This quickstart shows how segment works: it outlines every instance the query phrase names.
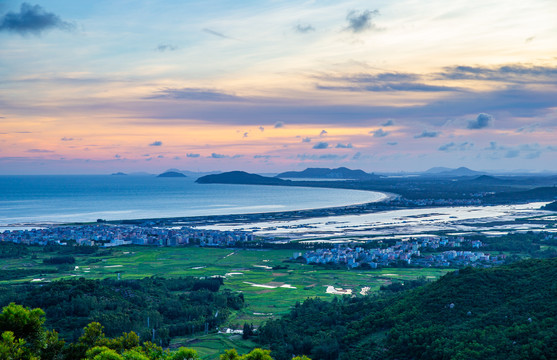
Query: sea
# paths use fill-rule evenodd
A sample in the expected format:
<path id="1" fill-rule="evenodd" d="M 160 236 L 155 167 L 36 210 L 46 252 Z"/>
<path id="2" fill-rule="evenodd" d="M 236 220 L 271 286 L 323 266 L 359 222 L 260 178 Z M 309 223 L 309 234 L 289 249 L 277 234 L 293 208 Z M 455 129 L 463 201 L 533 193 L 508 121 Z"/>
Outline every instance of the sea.
<path id="1" fill-rule="evenodd" d="M 0 227 L 47 223 L 91 222 L 98 219 L 113 220 L 199 216 L 269 212 L 336 207 L 378 201 L 385 198 L 384 194 L 375 192 L 339 189 L 251 185 L 197 184 L 194 178 L 161 178 L 154 176 L 80 175 L 68 176 L 49 176 L 0 176 Z"/>

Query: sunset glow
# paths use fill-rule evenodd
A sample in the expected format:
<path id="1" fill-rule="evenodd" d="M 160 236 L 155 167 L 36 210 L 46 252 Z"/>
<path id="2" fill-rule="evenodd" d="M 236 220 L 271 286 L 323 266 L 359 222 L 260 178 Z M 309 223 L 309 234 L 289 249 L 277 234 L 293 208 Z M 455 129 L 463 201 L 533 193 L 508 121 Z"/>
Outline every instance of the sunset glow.
<path id="1" fill-rule="evenodd" d="M 534 0 L 527 2 L 489 1 L 340 1 L 241 1 L 82 1 L 49 0 L 27 3 L 9 0 L 0 2 L 0 174 L 69 174 L 147 171 L 158 172 L 171 168 L 195 171 L 236 170 L 272 172 L 311 167 L 347 166 L 372 171 L 416 171 L 435 166 L 467 166 L 478 170 L 533 171 L 555 170 L 557 117 L 557 1 Z"/>

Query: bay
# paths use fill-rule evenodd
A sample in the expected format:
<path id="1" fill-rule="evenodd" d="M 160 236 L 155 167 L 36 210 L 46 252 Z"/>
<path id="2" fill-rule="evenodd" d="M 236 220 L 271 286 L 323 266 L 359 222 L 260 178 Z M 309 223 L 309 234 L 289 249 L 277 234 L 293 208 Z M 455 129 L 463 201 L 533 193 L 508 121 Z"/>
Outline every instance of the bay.
<path id="1" fill-rule="evenodd" d="M 217 215 L 251 213 L 272 212 L 345 206 L 382 200 L 386 195 L 377 192 L 337 189 L 269 186 L 212 184 L 196 184 L 193 178 L 160 178 L 153 176 L 126 176 L 92 175 L 52 176 L 0 176 L 0 226 L 34 223 L 59 223 L 95 221 L 99 219 L 112 220 Z"/>

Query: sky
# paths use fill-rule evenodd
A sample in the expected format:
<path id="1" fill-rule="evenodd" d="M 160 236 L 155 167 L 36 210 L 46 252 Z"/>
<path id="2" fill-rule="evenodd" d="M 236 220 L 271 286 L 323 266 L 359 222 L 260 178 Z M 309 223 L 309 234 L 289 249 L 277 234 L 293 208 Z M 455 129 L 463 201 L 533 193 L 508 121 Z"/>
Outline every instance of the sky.
<path id="1" fill-rule="evenodd" d="M 317 167 L 350 167 L 372 172 L 422 171 L 435 166 L 465 167 L 485 171 L 557 171 L 557 0 L 485 0 L 295 1 L 83 0 L 16 1 L 0 0 L 0 174 L 97 174 L 144 171 L 155 173 L 171 168 L 194 171 L 235 170 L 268 173 Z"/>

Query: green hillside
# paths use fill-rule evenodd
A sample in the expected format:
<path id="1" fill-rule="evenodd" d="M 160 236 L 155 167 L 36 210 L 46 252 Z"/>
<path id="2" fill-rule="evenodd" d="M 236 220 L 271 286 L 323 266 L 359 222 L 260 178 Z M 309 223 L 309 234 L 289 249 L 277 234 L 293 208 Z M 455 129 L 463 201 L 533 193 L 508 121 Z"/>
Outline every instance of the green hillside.
<path id="1" fill-rule="evenodd" d="M 530 260 L 503 267 L 482 270 L 469 268 L 447 274 L 436 282 L 390 297 L 345 298 L 339 301 L 327 302 L 316 299 L 310 299 L 298 305 L 282 319 L 268 322 L 260 329 L 259 342 L 270 346 L 276 359 L 287 359 L 292 354 L 306 354 L 315 359 L 548 359 L 557 359 L 557 259 Z"/>

